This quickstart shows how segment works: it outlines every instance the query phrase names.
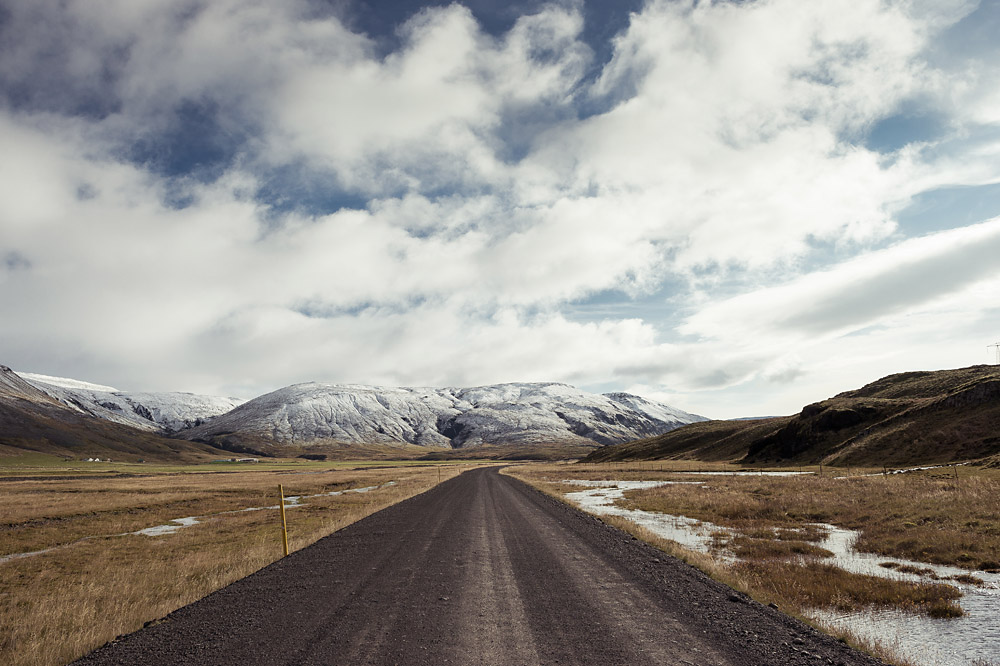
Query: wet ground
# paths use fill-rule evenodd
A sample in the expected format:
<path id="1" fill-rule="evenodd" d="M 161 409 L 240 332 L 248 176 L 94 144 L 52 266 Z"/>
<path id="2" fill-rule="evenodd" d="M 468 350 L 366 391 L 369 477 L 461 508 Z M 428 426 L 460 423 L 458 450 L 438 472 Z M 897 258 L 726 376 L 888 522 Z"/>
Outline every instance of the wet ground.
<path id="1" fill-rule="evenodd" d="M 831 627 L 844 627 L 865 638 L 886 645 L 919 666 L 978 666 L 985 663 L 1000 663 L 1000 574 L 968 571 L 959 568 L 916 562 L 854 551 L 858 532 L 829 525 L 820 525 L 827 537 L 816 545 L 833 553 L 833 557 L 823 559 L 850 572 L 907 580 L 928 582 L 942 580 L 961 589 L 964 595 L 959 602 L 966 614 L 959 618 L 939 619 L 897 611 L 870 611 L 854 613 L 813 612 L 812 617 Z M 630 519 L 658 535 L 700 552 L 710 552 L 714 539 L 713 534 L 730 531 L 724 527 L 686 517 L 624 508 L 616 505 L 627 491 L 680 483 L 693 483 L 703 486 L 706 482 L 626 481 L 598 481 L 564 480 L 566 484 L 577 485 L 588 489 L 566 494 L 566 498 L 594 515 L 614 515 Z M 962 575 L 975 577 L 979 584 L 955 581 L 953 577 Z M 713 555 L 725 559 L 733 558 L 717 550 Z"/>
<path id="2" fill-rule="evenodd" d="M 251 511 L 270 510 L 279 510 L 279 504 L 267 506 L 248 507 L 204 515 L 183 517 L 171 520 L 167 523 L 144 528 L 133 532 L 114 534 L 86 536 L 75 541 L 40 550 L 0 556 L 0 564 L 9 561 L 39 555 L 78 544 L 91 539 L 136 535 L 150 537 L 158 537 L 173 534 L 184 528 L 200 524 L 204 518 L 217 517 Z M 289 509 L 306 506 L 303 501 L 311 498 L 335 496 L 350 493 L 364 493 L 390 486 L 396 483 L 391 481 L 380 486 L 373 486 L 335 491 L 303 496 L 290 496 L 284 498 L 285 509 Z"/>

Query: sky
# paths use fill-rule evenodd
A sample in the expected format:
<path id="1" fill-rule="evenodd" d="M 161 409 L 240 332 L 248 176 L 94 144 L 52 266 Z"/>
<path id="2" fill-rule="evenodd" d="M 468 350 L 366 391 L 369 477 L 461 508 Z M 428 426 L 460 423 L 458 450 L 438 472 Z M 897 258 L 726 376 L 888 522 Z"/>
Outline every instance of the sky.
<path id="1" fill-rule="evenodd" d="M 998 360 L 987 346 L 1000 341 L 1000 13 L 1000 0 L 577 0 L 445 3 L 276 0 L 0 0 L 0 362 L 19 370 L 80 379 L 128 390 L 185 391 L 249 398 L 292 383 L 312 381 L 410 386 L 469 386 L 518 381 L 560 381 L 593 391 L 624 390 L 714 418 L 784 414 L 895 372 L 961 367 Z"/>

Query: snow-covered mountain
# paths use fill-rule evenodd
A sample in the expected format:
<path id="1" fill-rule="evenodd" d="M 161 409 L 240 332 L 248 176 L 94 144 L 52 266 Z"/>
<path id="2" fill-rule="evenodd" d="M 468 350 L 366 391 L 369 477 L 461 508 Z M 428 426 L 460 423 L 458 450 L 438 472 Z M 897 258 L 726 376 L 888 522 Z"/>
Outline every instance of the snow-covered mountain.
<path id="1" fill-rule="evenodd" d="M 626 393 L 594 394 L 560 383 L 516 383 L 468 388 L 398 388 L 352 385 L 306 383 L 286 387 L 249 401 L 227 413 L 181 434 L 184 438 L 208 441 L 216 436 L 237 434 L 281 444 L 306 444 L 321 441 L 349 443 L 406 443 L 424 446 L 461 448 L 483 444 L 540 443 L 610 444 L 656 435 L 704 418 Z"/>
<path id="2" fill-rule="evenodd" d="M 111 387 L 64 378 L 23 372 L 19 372 L 20 377 L 56 400 L 82 413 L 152 432 L 170 433 L 200 425 L 210 418 L 227 412 L 243 402 L 238 399 L 177 392 L 148 393 L 142 392 L 123 392 Z"/>
<path id="3" fill-rule="evenodd" d="M 184 441 L 95 416 L 78 405 L 69 405 L 37 387 L 6 366 L 0 364 L 0 446 L 6 454 L 21 455 L 27 452 L 52 456 L 66 460 L 85 460 L 89 458 L 130 462 L 147 461 L 172 462 L 196 462 L 219 457 L 221 451 L 203 443 Z"/>
<path id="4" fill-rule="evenodd" d="M 36 404 L 42 404 L 48 406 L 62 406 L 59 402 L 27 381 L 17 373 L 7 366 L 0 365 L 0 399 L 12 403 L 18 400 Z"/>

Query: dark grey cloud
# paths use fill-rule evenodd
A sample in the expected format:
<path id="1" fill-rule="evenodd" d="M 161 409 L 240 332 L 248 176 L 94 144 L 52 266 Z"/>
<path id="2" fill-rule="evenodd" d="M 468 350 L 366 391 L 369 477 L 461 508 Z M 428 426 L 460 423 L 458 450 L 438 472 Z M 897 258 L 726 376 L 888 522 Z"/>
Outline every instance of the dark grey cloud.
<path id="1" fill-rule="evenodd" d="M 15 250 L 7 252 L 3 257 L 3 264 L 6 269 L 10 271 L 25 271 L 31 269 L 32 263 L 26 256 Z"/>
<path id="2" fill-rule="evenodd" d="M 978 238 L 974 236 L 966 241 L 935 255 L 918 257 L 909 262 L 904 256 L 895 264 L 878 273 L 856 277 L 842 272 L 843 283 L 825 292 L 819 291 L 808 301 L 801 301 L 796 304 L 796 311 L 791 313 L 774 313 L 777 327 L 818 334 L 865 324 L 886 316 L 905 311 L 959 290 L 969 285 L 1000 274 L 1000 231 L 995 230 L 1000 224 L 994 224 L 994 233 Z"/>

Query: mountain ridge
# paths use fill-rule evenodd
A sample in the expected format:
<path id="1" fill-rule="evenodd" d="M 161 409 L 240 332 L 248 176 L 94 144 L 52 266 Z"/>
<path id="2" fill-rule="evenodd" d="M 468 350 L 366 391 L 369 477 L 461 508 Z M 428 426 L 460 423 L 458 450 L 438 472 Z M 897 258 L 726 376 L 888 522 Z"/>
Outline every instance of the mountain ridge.
<path id="1" fill-rule="evenodd" d="M 122 392 L 110 386 L 34 373 L 16 373 L 8 368 L 0 377 L 0 386 L 10 398 L 26 396 L 27 411 L 48 410 L 49 433 L 58 421 L 71 430 L 99 423 L 115 424 L 121 437 L 160 436 L 209 445 L 215 449 L 260 455 L 294 455 L 318 449 L 343 455 L 349 450 L 395 449 L 399 455 L 420 455 L 421 450 L 444 452 L 492 447 L 494 453 L 504 447 L 504 456 L 518 456 L 535 451 L 550 457 L 560 453 L 575 456 L 599 446 L 658 434 L 705 418 L 628 393 L 594 394 L 560 382 L 517 382 L 469 387 L 399 387 L 311 382 L 292 384 L 247 401 L 185 393 Z M 0 443 L 7 433 L 0 430 Z"/>
<path id="2" fill-rule="evenodd" d="M 181 462 L 201 461 L 223 454 L 220 450 L 203 443 L 166 438 L 156 433 L 100 418 L 69 406 L 36 387 L 6 366 L 0 365 L 0 455 L 17 456 L 29 451 L 70 459 L 93 457 L 123 461 L 153 460 Z"/>
<path id="3" fill-rule="evenodd" d="M 168 435 L 203 423 L 210 418 L 223 414 L 244 401 L 233 398 L 202 395 L 185 392 L 148 392 L 120 391 L 114 388 L 73 379 L 43 375 L 35 373 L 18 373 L 21 378 L 59 402 L 75 410 L 106 420 L 143 430 Z"/>
<path id="4" fill-rule="evenodd" d="M 557 382 L 511 383 L 462 388 L 395 387 L 307 382 L 285 387 L 253 399 L 202 425 L 178 434 L 185 438 L 214 443 L 220 439 L 252 441 L 258 446 L 332 442 L 370 444 L 377 443 L 454 449 L 496 444 L 559 442 L 592 447 L 665 431 L 704 418 L 629 394 L 600 395 Z"/>

